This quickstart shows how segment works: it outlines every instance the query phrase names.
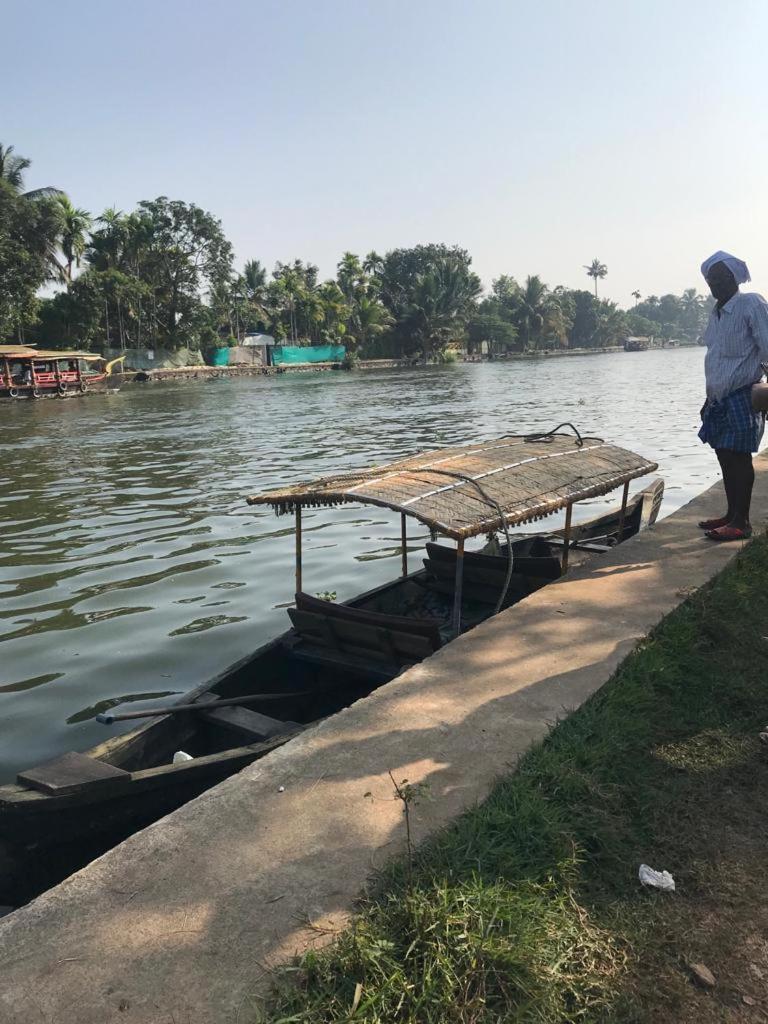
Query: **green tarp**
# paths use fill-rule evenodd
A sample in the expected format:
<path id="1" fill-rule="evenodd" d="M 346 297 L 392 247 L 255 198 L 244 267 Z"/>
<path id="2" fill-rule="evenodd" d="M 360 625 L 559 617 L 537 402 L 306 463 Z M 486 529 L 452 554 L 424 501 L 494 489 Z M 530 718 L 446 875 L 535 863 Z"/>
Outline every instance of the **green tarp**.
<path id="1" fill-rule="evenodd" d="M 325 362 L 340 362 L 344 359 L 346 352 L 345 345 L 279 346 L 272 348 L 272 358 L 275 365 L 308 363 Z"/>
<path id="2" fill-rule="evenodd" d="M 230 349 L 226 347 L 214 348 L 210 357 L 210 364 L 213 366 L 227 366 L 229 362 Z"/>

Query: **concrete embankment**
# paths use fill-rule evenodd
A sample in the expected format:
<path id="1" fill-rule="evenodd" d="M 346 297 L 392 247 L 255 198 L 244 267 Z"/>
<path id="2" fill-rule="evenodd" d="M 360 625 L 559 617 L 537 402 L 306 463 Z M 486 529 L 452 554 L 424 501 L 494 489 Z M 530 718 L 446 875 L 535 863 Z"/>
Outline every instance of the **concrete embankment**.
<path id="1" fill-rule="evenodd" d="M 114 373 L 110 379 L 122 384 L 138 382 L 143 383 L 154 381 L 177 382 L 234 377 L 273 376 L 289 373 L 315 373 L 343 370 L 342 364 L 335 362 L 316 362 L 263 367 L 259 365 L 237 365 L 217 367 L 204 365 L 179 367 L 166 367 L 148 370 L 129 370 L 119 373 Z M 397 368 L 410 365 L 404 361 L 393 359 L 381 359 L 379 360 L 361 360 L 358 365 L 358 370 L 368 370 Z"/>
<path id="2" fill-rule="evenodd" d="M 412 808 L 416 839 L 421 839 L 485 796 L 492 784 L 535 741 L 606 682 L 621 661 L 660 619 L 727 564 L 739 545 L 715 546 L 703 538 L 695 522 L 722 511 L 722 488 L 717 485 L 660 524 L 484 624 L 386 686 L 121 845 L 33 903 L 0 921 L 0 1021 L 22 1024 L 38 1019 L 76 1024 L 171 1024 L 218 1024 L 249 1021 L 251 1000 L 268 978 L 264 968 L 313 943 L 323 942 L 345 923 L 370 872 L 404 848 L 403 819 L 389 776 L 429 784 L 432 799 Z M 756 459 L 755 509 L 768 508 L 768 459 Z"/>

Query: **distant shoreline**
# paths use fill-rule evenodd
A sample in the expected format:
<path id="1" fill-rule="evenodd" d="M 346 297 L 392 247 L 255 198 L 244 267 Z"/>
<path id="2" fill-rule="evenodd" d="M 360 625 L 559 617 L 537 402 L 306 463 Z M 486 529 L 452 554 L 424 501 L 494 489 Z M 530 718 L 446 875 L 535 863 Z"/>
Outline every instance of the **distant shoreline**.
<path id="1" fill-rule="evenodd" d="M 296 364 L 276 367 L 247 366 L 239 365 L 220 367 L 204 365 L 146 370 L 131 370 L 112 376 L 122 384 L 127 383 L 177 382 L 198 379 L 211 379 L 231 377 L 275 376 L 290 373 L 343 372 L 341 364 L 328 362 Z M 491 358 L 484 356 L 456 361 L 463 365 L 539 360 L 555 358 L 624 353 L 625 349 L 619 345 L 593 348 L 554 349 L 534 352 L 509 353 L 502 357 Z M 390 369 L 413 369 L 421 367 L 423 363 L 400 359 L 371 359 L 360 361 L 354 372 Z M 674 351 L 678 349 L 665 349 L 658 347 L 647 351 Z M 678 348 L 695 348 L 695 345 L 685 345 Z M 426 364 L 432 366 L 439 364 Z"/>

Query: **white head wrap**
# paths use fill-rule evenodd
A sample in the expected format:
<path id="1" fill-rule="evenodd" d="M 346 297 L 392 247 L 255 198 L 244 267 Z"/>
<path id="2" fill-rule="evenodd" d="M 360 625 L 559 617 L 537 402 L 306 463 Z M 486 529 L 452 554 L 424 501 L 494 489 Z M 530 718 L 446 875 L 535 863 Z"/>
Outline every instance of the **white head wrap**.
<path id="1" fill-rule="evenodd" d="M 742 284 L 751 280 L 750 274 L 746 263 L 726 252 L 719 250 L 702 263 L 701 268 L 701 272 L 705 278 L 712 267 L 719 262 L 723 262 L 732 273 L 737 284 Z"/>

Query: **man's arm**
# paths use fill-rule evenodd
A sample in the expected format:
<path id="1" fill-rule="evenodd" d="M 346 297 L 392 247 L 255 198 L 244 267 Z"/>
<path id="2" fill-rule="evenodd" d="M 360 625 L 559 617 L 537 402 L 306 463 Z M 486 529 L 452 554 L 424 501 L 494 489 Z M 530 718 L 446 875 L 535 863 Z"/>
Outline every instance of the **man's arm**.
<path id="1" fill-rule="evenodd" d="M 754 294 L 748 317 L 751 333 L 760 353 L 761 360 L 768 363 L 768 304 L 762 296 Z"/>

